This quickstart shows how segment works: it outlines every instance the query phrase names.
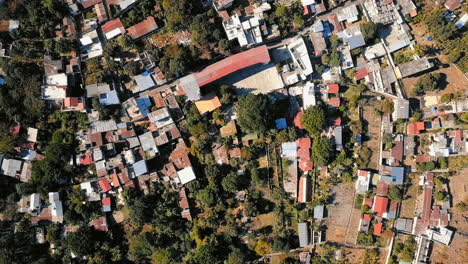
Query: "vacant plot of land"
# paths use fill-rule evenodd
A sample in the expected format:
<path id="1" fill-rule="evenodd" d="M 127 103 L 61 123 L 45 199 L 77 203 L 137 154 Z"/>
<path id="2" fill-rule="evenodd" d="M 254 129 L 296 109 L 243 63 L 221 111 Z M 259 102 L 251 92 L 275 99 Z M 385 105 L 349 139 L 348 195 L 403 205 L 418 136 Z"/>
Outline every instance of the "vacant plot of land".
<path id="1" fill-rule="evenodd" d="M 351 214 L 353 214 L 353 199 L 352 195 L 355 193 L 354 184 L 352 183 L 345 183 L 334 187 L 331 193 L 335 196 L 333 203 L 327 206 L 328 218 L 324 221 L 327 226 L 327 233 L 326 237 L 327 241 L 341 243 L 345 243 L 346 235 Z"/>
<path id="2" fill-rule="evenodd" d="M 416 201 L 418 186 L 418 178 L 414 178 L 406 193 L 406 199 L 402 201 L 400 215 L 400 217 L 405 218 L 412 218 L 414 217 L 414 213 Z"/>
<path id="3" fill-rule="evenodd" d="M 368 167 L 372 169 L 378 169 L 380 149 L 380 139 L 381 119 L 374 114 L 373 112 L 375 108 L 380 102 L 374 98 L 370 98 L 372 99 L 368 99 L 363 108 L 363 121 L 364 125 L 367 130 L 368 141 L 363 144 L 368 147 L 372 150 L 372 154 L 370 163 L 369 163 Z"/>
<path id="4" fill-rule="evenodd" d="M 461 212 L 455 209 L 451 210 L 452 216 L 450 226 L 453 226 L 456 230 L 454 237 L 449 248 L 438 244 L 434 244 L 433 254 L 431 258 L 433 263 L 447 263 L 460 264 L 465 263 L 468 258 L 468 221 L 466 221 L 468 214 L 467 212 Z M 468 195 L 468 168 L 466 168 L 457 175 L 450 178 L 450 187 L 453 198 L 453 203 L 456 204 L 461 201 L 463 201 Z"/>
<path id="5" fill-rule="evenodd" d="M 274 217 L 274 213 L 267 213 L 269 214 L 265 214 L 259 215 L 253 219 L 254 227 L 254 229 L 258 229 L 263 228 L 269 226 L 273 226 L 275 221 Z"/>

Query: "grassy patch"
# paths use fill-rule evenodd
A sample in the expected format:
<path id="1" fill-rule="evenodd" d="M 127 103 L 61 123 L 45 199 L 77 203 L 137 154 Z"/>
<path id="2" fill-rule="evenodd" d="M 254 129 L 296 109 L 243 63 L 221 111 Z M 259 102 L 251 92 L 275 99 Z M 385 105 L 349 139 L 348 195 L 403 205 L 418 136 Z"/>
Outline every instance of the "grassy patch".
<path id="1" fill-rule="evenodd" d="M 354 203 L 354 207 L 355 209 L 359 209 L 360 210 L 362 206 L 363 202 L 364 196 L 360 194 L 356 195 L 356 197 Z"/>

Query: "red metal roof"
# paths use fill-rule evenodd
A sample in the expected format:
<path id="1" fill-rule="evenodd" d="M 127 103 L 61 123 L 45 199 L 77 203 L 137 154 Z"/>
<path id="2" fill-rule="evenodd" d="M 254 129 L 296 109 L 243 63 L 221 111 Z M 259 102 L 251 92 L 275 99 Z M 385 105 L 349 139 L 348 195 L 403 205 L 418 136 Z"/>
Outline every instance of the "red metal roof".
<path id="1" fill-rule="evenodd" d="M 338 94 L 339 92 L 339 85 L 337 84 L 329 84 L 327 85 L 328 91 L 328 93 L 333 94 Z"/>
<path id="2" fill-rule="evenodd" d="M 310 11 L 310 9 L 308 5 L 307 5 L 303 6 L 304 11 L 303 9 L 303 15 L 308 15 Z"/>
<path id="3" fill-rule="evenodd" d="M 299 185 L 298 202 L 301 203 L 306 203 L 308 200 L 308 192 L 307 194 L 308 182 L 307 177 L 303 176 L 302 176 L 299 181 Z"/>
<path id="4" fill-rule="evenodd" d="M 363 204 L 368 206 L 371 207 L 372 207 L 373 203 L 373 200 L 370 198 L 364 198 L 363 203 Z"/>
<path id="5" fill-rule="evenodd" d="M 334 107 L 339 107 L 340 105 L 340 98 L 338 97 L 334 97 L 330 98 L 330 105 Z"/>
<path id="6" fill-rule="evenodd" d="M 102 31 L 106 34 L 116 29 L 121 28 L 121 32 L 124 32 L 125 30 L 121 21 L 120 18 L 118 18 L 107 22 L 101 26 Z"/>
<path id="7" fill-rule="evenodd" d="M 386 197 L 376 196 L 374 199 L 374 207 L 373 211 L 378 213 L 379 216 L 382 216 L 385 212 L 386 214 L 387 210 L 389 199 Z"/>
<path id="8" fill-rule="evenodd" d="M 417 122 L 416 124 L 416 128 L 420 131 L 424 130 L 425 129 L 425 125 L 424 122 L 420 121 L 422 122 Z"/>
<path id="9" fill-rule="evenodd" d="M 391 151 L 391 156 L 397 160 L 398 161 L 402 161 L 403 159 L 403 149 L 404 151 L 403 142 L 401 141 L 394 141 L 395 145 L 393 147 Z"/>
<path id="10" fill-rule="evenodd" d="M 364 214 L 363 216 L 363 220 L 368 221 L 370 222 L 371 220 L 371 216 L 368 214 Z"/>
<path id="11" fill-rule="evenodd" d="M 334 126 L 340 126 L 342 121 L 341 117 L 339 117 L 335 119 L 334 122 Z"/>
<path id="12" fill-rule="evenodd" d="M 363 67 L 365 68 L 362 68 L 356 71 L 355 78 L 355 80 L 360 80 L 365 78 L 368 74 L 367 68 Z"/>
<path id="13" fill-rule="evenodd" d="M 381 195 L 384 196 L 388 194 L 388 191 L 389 187 L 387 183 L 384 182 L 386 181 L 380 180 L 377 184 L 377 195 Z"/>
<path id="14" fill-rule="evenodd" d="M 110 197 L 106 197 L 102 199 L 102 205 L 105 206 L 111 206 L 111 199 Z"/>
<path id="15" fill-rule="evenodd" d="M 453 11 L 457 9 L 461 6 L 461 2 L 463 1 L 460 0 L 449 0 L 445 2 L 445 7 L 451 11 Z"/>
<path id="16" fill-rule="evenodd" d="M 92 156 L 90 152 L 86 152 L 83 156 L 80 156 L 80 164 L 83 165 L 89 165 L 94 164 L 94 161 L 92 160 Z"/>
<path id="17" fill-rule="evenodd" d="M 119 179 L 116 172 L 115 171 L 111 174 L 112 182 L 114 187 L 119 187 L 120 185 Z"/>
<path id="18" fill-rule="evenodd" d="M 430 218 L 432 201 L 433 189 L 431 186 L 426 186 L 428 185 L 424 186 L 423 195 L 423 205 L 421 217 L 423 221 L 429 221 Z"/>
<path id="19" fill-rule="evenodd" d="M 110 185 L 108 180 L 106 179 L 108 178 L 101 178 L 98 182 L 101 189 L 105 192 L 106 192 L 112 189 L 111 185 Z"/>
<path id="20" fill-rule="evenodd" d="M 15 125 L 11 127 L 10 126 L 9 133 L 14 136 L 18 136 L 20 131 L 20 125 Z"/>
<path id="21" fill-rule="evenodd" d="M 382 232 L 383 224 L 381 223 L 377 223 L 379 224 L 375 224 L 373 234 L 377 236 L 380 236 Z"/>
<path id="22" fill-rule="evenodd" d="M 158 29 L 158 25 L 157 25 L 155 20 L 154 17 L 150 16 L 143 21 L 135 25 L 128 28 L 127 29 L 128 35 L 135 39 L 142 37 L 148 34 L 157 29 Z"/>
<path id="23" fill-rule="evenodd" d="M 259 47 L 248 50 L 231 56 L 209 66 L 200 72 L 194 73 L 195 79 L 200 87 L 207 84 L 219 79 L 241 69 L 258 64 L 263 63 L 270 63 L 270 58 L 268 48 L 264 45 Z"/>
<path id="24" fill-rule="evenodd" d="M 86 9 L 95 5 L 102 2 L 102 0 L 87 0 L 82 2 L 81 1 L 81 5 L 84 6 L 82 7 Z"/>

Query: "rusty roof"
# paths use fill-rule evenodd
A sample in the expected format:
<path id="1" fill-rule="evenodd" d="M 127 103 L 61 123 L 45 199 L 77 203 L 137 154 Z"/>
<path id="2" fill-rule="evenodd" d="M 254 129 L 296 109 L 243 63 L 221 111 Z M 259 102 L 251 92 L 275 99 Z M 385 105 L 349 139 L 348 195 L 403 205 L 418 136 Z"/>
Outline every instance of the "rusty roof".
<path id="1" fill-rule="evenodd" d="M 157 25 L 155 20 L 154 17 L 150 16 L 146 18 L 146 19 L 139 23 L 128 28 L 127 27 L 127 32 L 129 36 L 135 39 L 142 37 L 158 29 L 158 25 Z"/>

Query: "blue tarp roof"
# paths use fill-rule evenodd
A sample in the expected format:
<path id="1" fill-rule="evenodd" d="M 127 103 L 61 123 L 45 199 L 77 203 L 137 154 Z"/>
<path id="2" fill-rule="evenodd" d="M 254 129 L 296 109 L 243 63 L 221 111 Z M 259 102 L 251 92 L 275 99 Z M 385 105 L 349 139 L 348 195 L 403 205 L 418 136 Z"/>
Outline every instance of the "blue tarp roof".
<path id="1" fill-rule="evenodd" d="M 286 119 L 284 118 L 280 118 L 282 119 L 277 119 L 276 121 L 276 125 L 277 129 L 286 129 L 287 127 Z"/>
<path id="2" fill-rule="evenodd" d="M 141 97 L 136 99 L 136 101 L 137 105 L 141 112 L 144 117 L 147 117 L 150 111 L 150 109 L 152 105 L 148 96 L 144 96 L 146 97 Z"/>
<path id="3" fill-rule="evenodd" d="M 2 85 L 6 82 L 5 81 L 4 79 L 0 77 L 0 85 Z"/>

